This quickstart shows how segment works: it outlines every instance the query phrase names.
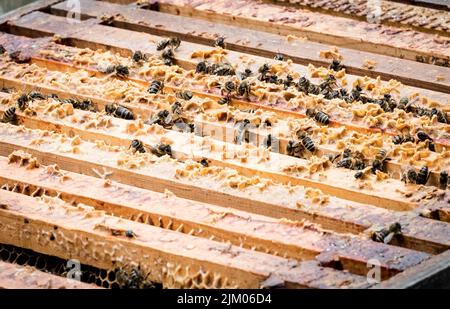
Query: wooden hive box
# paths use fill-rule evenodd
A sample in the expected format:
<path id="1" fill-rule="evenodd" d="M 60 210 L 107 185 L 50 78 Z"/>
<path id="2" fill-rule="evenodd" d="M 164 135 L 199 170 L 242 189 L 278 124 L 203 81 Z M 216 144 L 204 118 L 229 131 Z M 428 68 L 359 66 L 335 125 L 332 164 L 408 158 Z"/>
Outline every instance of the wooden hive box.
<path id="1" fill-rule="evenodd" d="M 447 287 L 450 274 L 450 195 L 448 189 L 450 166 L 450 13 L 445 7 L 383 0 L 375 16 L 365 1 L 286 1 L 218 0 L 107 1 L 79 0 L 79 6 L 70 1 L 40 0 L 0 17 L 0 288 L 274 288 L 402 288 Z"/>

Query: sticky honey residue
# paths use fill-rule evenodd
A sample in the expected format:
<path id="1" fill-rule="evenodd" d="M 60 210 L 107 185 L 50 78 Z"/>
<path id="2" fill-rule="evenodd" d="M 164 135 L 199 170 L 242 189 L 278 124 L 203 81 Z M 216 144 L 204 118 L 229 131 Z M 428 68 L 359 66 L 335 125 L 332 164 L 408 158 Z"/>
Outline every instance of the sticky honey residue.
<path id="1" fill-rule="evenodd" d="M 374 60 L 365 59 L 363 63 L 362 67 L 366 69 L 371 70 L 375 68 L 377 64 L 378 63 Z"/>
<path id="2" fill-rule="evenodd" d="M 332 46 L 329 50 L 323 50 L 319 52 L 319 57 L 325 59 L 339 60 L 343 60 L 343 57 L 336 46 Z"/>
<path id="3" fill-rule="evenodd" d="M 30 169 L 38 168 L 40 165 L 37 159 L 30 154 L 26 152 L 19 150 L 12 152 L 8 157 L 8 164 L 17 163 L 19 163 L 19 166 L 25 166 L 27 170 L 32 170 Z"/>
<path id="4" fill-rule="evenodd" d="M 329 200 L 329 196 L 324 194 L 323 193 L 320 189 L 307 188 L 305 191 L 305 196 L 310 199 L 313 204 L 323 205 L 328 204 Z"/>

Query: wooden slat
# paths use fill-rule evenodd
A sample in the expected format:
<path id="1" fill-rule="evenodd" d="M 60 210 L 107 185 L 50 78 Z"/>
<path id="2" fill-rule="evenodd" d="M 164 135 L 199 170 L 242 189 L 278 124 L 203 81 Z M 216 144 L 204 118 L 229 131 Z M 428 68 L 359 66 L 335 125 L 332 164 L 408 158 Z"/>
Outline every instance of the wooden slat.
<path id="1" fill-rule="evenodd" d="M 276 153 L 264 154 L 265 149 L 231 144 L 220 141 L 209 141 L 204 138 L 185 133 L 155 128 L 138 121 L 134 125 L 141 130 L 142 134 L 134 136 L 135 132 L 129 130 L 130 121 L 107 116 L 101 117 L 108 120 L 111 126 L 95 128 L 95 126 L 86 127 L 86 123 L 98 121 L 97 115 L 78 110 L 73 111 L 73 117 L 65 117 L 48 115 L 44 111 L 47 107 L 46 103 L 40 108 L 35 106 L 38 116 L 27 116 L 17 111 L 18 122 L 32 129 L 45 129 L 67 134 L 76 134 L 84 139 L 92 141 L 103 140 L 108 144 L 128 147 L 134 138 L 139 138 L 148 148 L 164 140 L 171 141 L 172 152 L 175 157 L 183 160 L 189 158 L 199 160 L 205 158 L 214 165 L 232 168 L 249 177 L 259 176 L 271 179 L 278 183 L 306 186 L 319 189 L 327 194 L 361 203 L 366 203 L 385 208 L 402 211 L 414 209 L 419 205 L 411 201 L 418 196 L 430 190 L 430 188 L 415 186 L 413 188 L 405 186 L 401 181 L 393 179 L 386 179 L 377 183 L 375 175 L 368 175 L 367 180 L 371 189 L 355 186 L 354 171 L 330 167 L 325 167 L 316 172 L 308 173 L 309 161 Z M 299 169 L 299 172 L 292 173 L 284 172 L 290 168 Z M 3 114 L 7 108 L 3 104 L 0 108 L 0 113 Z M 405 197 L 406 190 L 410 192 L 410 198 Z M 239 158 L 247 152 L 245 160 Z M 339 184 L 333 180 L 340 179 Z M 77 124 L 73 119 L 79 119 Z M 143 132 L 147 133 L 143 137 Z"/>
<path id="2" fill-rule="evenodd" d="M 37 252 L 64 258 L 78 259 L 81 263 L 103 269 L 110 269 L 127 265 L 140 265 L 142 271 L 149 274 L 147 279 L 155 282 L 162 283 L 164 287 L 193 287 L 192 281 L 212 287 L 229 288 L 233 287 L 248 288 L 260 288 L 264 280 L 271 275 L 280 278 L 287 287 L 367 287 L 366 278 L 327 268 L 318 267 L 315 262 L 296 262 L 273 256 L 179 233 L 109 216 L 99 211 L 44 200 L 40 201 L 24 195 L 5 191 L 0 195 L 0 204 L 4 205 L 0 211 L 1 225 L 0 241 L 7 244 L 18 245 Z M 136 235 L 133 239 L 123 236 L 113 236 L 110 229 L 117 229 L 122 232 L 131 228 Z"/>
<path id="3" fill-rule="evenodd" d="M 7 21 L 9 21 L 20 18 L 22 16 L 31 12 L 36 11 L 50 7 L 50 6 L 59 2 L 61 2 L 64 0 L 36 0 L 38 1 L 33 1 L 33 2 L 26 5 L 20 7 L 1 16 L 0 17 L 0 25 L 6 22 Z"/>
<path id="4" fill-rule="evenodd" d="M 80 282 L 40 271 L 31 267 L 7 263 L 0 261 L 0 289 L 94 289 L 98 288 L 97 286 Z"/>
<path id="5" fill-rule="evenodd" d="M 419 214 L 387 211 L 383 209 L 359 204 L 330 197 L 330 202 L 323 205 L 311 203 L 302 187 L 291 188 L 269 183 L 264 189 L 250 186 L 241 189 L 231 186 L 209 174 L 202 176 L 194 176 L 190 178 L 176 177 L 177 171 L 186 169 L 186 164 L 170 162 L 164 162 L 140 165 L 139 169 L 126 167 L 117 163 L 122 155 L 116 151 L 108 151 L 87 142 L 81 142 L 78 153 L 67 152 L 73 139 L 65 137 L 65 142 L 45 135 L 45 131 L 33 131 L 12 126 L 0 125 L 0 155 L 7 156 L 15 150 L 22 150 L 30 153 L 45 165 L 58 164 L 62 169 L 88 175 L 97 175 L 92 169 L 100 171 L 104 169 L 111 175 L 107 178 L 137 187 L 162 192 L 169 190 L 180 197 L 247 211 L 277 218 L 288 218 L 292 220 L 307 219 L 332 230 L 358 233 L 372 226 L 384 227 L 398 220 L 403 227 L 403 236 L 392 243 L 405 247 L 435 254 L 450 248 L 450 224 L 418 217 Z M 32 143 L 33 140 L 40 140 L 40 143 Z"/>
<path id="6" fill-rule="evenodd" d="M 387 278 L 426 259 L 428 255 L 400 248 L 344 236 L 331 234 L 314 227 L 307 222 L 285 222 L 266 217 L 191 201 L 117 183 L 111 183 L 105 186 L 106 181 L 61 170 L 66 177 L 62 183 L 59 177 L 50 175 L 43 180 L 43 175 L 48 174 L 43 167 L 28 169 L 26 164 L 20 166 L 20 153 L 15 156 L 16 164 L 8 163 L 7 158 L 0 158 L 0 180 L 3 185 L 7 184 L 15 192 L 31 194 L 40 188 L 46 195 L 57 196 L 66 201 L 85 204 L 119 217 L 158 226 L 192 235 L 231 243 L 235 245 L 294 259 L 313 259 L 317 255 L 335 247 L 333 257 L 339 260 L 345 270 L 361 275 L 367 275 L 367 264 L 370 259 L 377 259 L 381 264 L 383 278 Z M 90 188 L 88 193 L 84 188 Z"/>
<path id="7" fill-rule="evenodd" d="M 264 0 L 265 2 L 278 4 L 285 6 L 292 6 L 322 13 L 330 14 L 365 21 L 369 18 L 368 14 L 368 10 L 372 10 L 381 9 L 380 16 L 373 19 L 380 23 L 392 26 L 411 28 L 417 31 L 435 33 L 440 35 L 449 36 L 450 28 L 447 12 L 431 8 L 421 7 L 403 3 L 398 3 L 390 1 L 381 1 L 375 2 L 370 5 L 367 1 L 341 0 L 316 1 L 314 0 Z"/>
<path id="8" fill-rule="evenodd" d="M 114 26 L 131 30 L 145 32 L 156 35 L 168 36 L 177 35 L 180 39 L 212 46 L 215 36 L 220 35 L 226 37 L 227 49 L 273 58 L 275 54 L 281 52 L 296 63 L 307 65 L 310 63 L 321 66 L 328 66 L 330 61 L 319 57 L 320 51 L 329 50 L 329 46 L 309 41 L 295 40 L 289 42 L 284 36 L 228 25 L 224 25 L 193 18 L 181 16 L 176 16 L 158 12 L 120 5 L 90 0 L 81 0 L 81 9 L 84 17 L 116 16 L 113 22 Z M 381 55 L 341 48 L 340 52 L 343 58 L 347 74 L 365 75 L 375 78 L 380 75 L 383 80 L 396 79 L 407 85 L 450 93 L 450 69 L 443 67 L 439 67 L 402 59 L 397 59 Z M 63 2 L 52 7 L 52 12 L 62 16 L 67 16 L 67 3 Z M 376 68 L 369 70 L 364 67 L 364 62 L 369 59 L 377 63 Z M 441 76 L 443 80 L 436 80 L 436 76 Z"/>
<path id="9" fill-rule="evenodd" d="M 421 289 L 425 288 L 429 289 L 433 288 L 440 289 L 450 289 L 450 250 L 443 253 L 434 257 L 427 261 L 396 276 L 390 280 L 383 282 L 375 287 L 373 288 L 382 289 Z"/>
<path id="10" fill-rule="evenodd" d="M 204 0 L 194 2 L 186 0 L 164 0 L 158 2 L 159 11 L 188 16 L 193 16 L 207 20 L 240 26 L 285 35 L 292 34 L 307 37 L 312 40 L 339 46 L 346 46 L 361 50 L 414 60 L 418 58 L 430 64 L 433 57 L 442 61 L 448 67 L 450 56 L 447 37 L 438 37 L 436 41 L 434 35 L 422 33 L 411 30 L 356 21 L 293 8 L 289 10 L 275 5 L 258 3 L 248 0 L 238 0 L 231 3 L 223 0 L 212 3 Z"/>
<path id="11" fill-rule="evenodd" d="M 82 47 L 88 47 L 93 49 L 102 48 L 108 49 L 112 45 L 117 51 L 117 45 L 122 52 L 127 52 L 130 56 L 130 50 L 141 50 L 155 55 L 155 45 L 150 45 L 146 43 L 149 39 L 156 43 L 159 39 L 155 36 L 99 25 L 92 25 L 91 21 L 71 26 L 70 29 L 75 32 L 62 31 L 59 29 L 67 29 L 67 19 L 37 12 L 26 16 L 22 19 L 14 24 L 12 31 L 19 34 L 24 34 L 21 32 L 38 31 L 45 33 L 56 33 L 65 37 L 70 37 L 72 41 L 76 36 L 76 45 Z M 282 117 L 290 116 L 295 117 L 306 117 L 304 110 L 292 107 L 282 96 L 274 96 L 274 102 L 266 100 L 247 101 L 235 99 L 232 101 L 232 105 L 240 108 L 263 108 L 267 110 L 275 112 Z M 380 128 L 369 128 L 360 121 L 350 121 L 332 117 L 330 126 L 337 126 L 344 125 L 350 129 L 365 132 L 380 132 L 384 134 L 394 135 L 399 133 L 393 129 L 386 127 Z M 178 50 L 180 64 L 191 69 L 194 65 L 190 56 L 193 51 L 198 51 L 200 47 L 196 44 L 186 43 Z M 197 95 L 219 99 L 220 95 L 219 90 L 211 89 L 207 91 L 200 89 L 192 89 Z M 448 99 L 448 95 L 442 93 L 430 92 L 424 90 L 420 92 L 428 95 L 433 94 L 432 98 L 439 100 L 444 104 Z M 231 51 L 228 55 L 229 60 L 233 62 L 240 63 L 240 55 Z M 255 68 L 265 62 L 256 56 L 252 64 Z M 404 87 L 401 92 L 405 94 L 414 88 Z M 294 65 L 300 73 L 305 72 L 305 68 Z M 448 140 L 438 139 L 434 142 L 448 144 Z M 165 86 L 170 90 L 170 85 Z M 347 117 L 352 117 L 350 113 Z"/>

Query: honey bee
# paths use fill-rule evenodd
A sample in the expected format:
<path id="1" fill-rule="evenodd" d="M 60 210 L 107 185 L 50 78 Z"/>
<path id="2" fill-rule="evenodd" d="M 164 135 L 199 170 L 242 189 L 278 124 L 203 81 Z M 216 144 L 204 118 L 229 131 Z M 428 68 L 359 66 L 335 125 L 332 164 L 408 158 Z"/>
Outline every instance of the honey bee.
<path id="1" fill-rule="evenodd" d="M 139 152 L 140 153 L 145 153 L 146 151 L 144 147 L 143 142 L 137 139 L 136 139 L 134 140 L 133 140 L 130 146 L 130 147 L 133 151 L 133 153 Z"/>
<path id="2" fill-rule="evenodd" d="M 176 102 L 171 106 L 172 114 L 178 115 L 182 115 L 183 113 L 183 107 L 181 103 L 180 102 Z"/>
<path id="3" fill-rule="evenodd" d="M 182 92 L 177 92 L 176 95 L 177 98 L 188 101 L 192 99 L 193 95 L 194 94 L 190 91 L 180 91 Z"/>
<path id="4" fill-rule="evenodd" d="M 290 140 L 287 145 L 286 149 L 286 153 L 291 156 L 301 158 L 303 154 L 303 150 L 304 148 L 300 141 Z"/>
<path id="5" fill-rule="evenodd" d="M 445 113 L 441 110 L 434 108 L 432 108 L 431 111 L 431 116 L 432 116 L 436 115 L 437 117 L 438 122 L 446 124 L 450 123 L 447 117 L 446 113 Z"/>
<path id="6" fill-rule="evenodd" d="M 259 67 L 258 71 L 260 75 L 259 75 L 258 79 L 261 81 L 267 80 L 266 79 L 266 77 L 270 70 L 270 66 L 266 63 Z"/>
<path id="7" fill-rule="evenodd" d="M 161 40 L 157 43 L 157 48 L 156 46 L 157 51 L 160 51 L 170 46 L 172 49 L 176 49 L 180 46 L 181 42 L 181 40 L 177 37 L 170 37 L 172 38 L 168 38 Z"/>
<path id="8" fill-rule="evenodd" d="M 232 94 L 232 93 L 236 91 L 236 84 L 232 81 L 227 81 L 222 88 L 221 91 L 227 93 L 228 96 Z"/>
<path id="9" fill-rule="evenodd" d="M 345 68 L 341 63 L 339 60 L 335 59 L 334 59 L 330 65 L 329 68 L 334 71 L 339 71 Z"/>
<path id="10" fill-rule="evenodd" d="M 289 74 L 287 75 L 285 80 L 283 80 L 284 89 L 286 90 L 292 85 L 293 81 L 293 77 Z"/>
<path id="11" fill-rule="evenodd" d="M 431 172 L 429 172 L 429 170 L 427 166 L 423 166 L 419 171 L 417 174 L 417 178 L 416 182 L 417 184 L 426 185 L 431 174 Z"/>
<path id="12" fill-rule="evenodd" d="M 209 163 L 207 159 L 203 158 L 200 162 L 200 164 L 204 167 L 209 167 Z"/>
<path id="13" fill-rule="evenodd" d="M 132 267 L 131 270 L 122 268 L 117 268 L 115 271 L 115 275 L 118 286 L 121 289 L 131 289 L 135 290 L 140 289 L 151 289 L 155 288 L 155 285 L 147 279 L 149 275 L 149 273 L 146 275 L 142 273 L 140 266 L 136 267 Z"/>
<path id="14" fill-rule="evenodd" d="M 387 157 L 387 152 L 385 149 L 381 149 L 377 154 L 375 157 L 374 161 L 372 163 L 372 172 L 375 174 L 377 170 L 382 171 L 380 172 L 385 172 L 385 166 L 386 162 L 391 160 L 391 158 Z"/>
<path id="15" fill-rule="evenodd" d="M 241 80 L 244 80 L 248 78 L 252 75 L 252 71 L 248 68 L 247 68 L 243 71 L 245 72 L 242 72 L 240 76 Z"/>
<path id="16" fill-rule="evenodd" d="M 170 145 L 162 143 L 159 144 L 151 147 L 151 152 L 155 155 L 159 157 L 166 155 L 172 156 L 172 150 Z"/>
<path id="17" fill-rule="evenodd" d="M 17 100 L 17 107 L 22 111 L 23 111 L 29 106 L 29 102 L 31 101 L 38 100 L 45 100 L 46 98 L 44 95 L 39 92 L 35 91 L 33 91 L 27 94 L 27 93 L 22 94 Z"/>
<path id="18" fill-rule="evenodd" d="M 304 132 L 299 130 L 297 133 L 297 135 L 303 147 L 309 151 L 313 153 L 316 149 L 315 145 L 311 138 Z"/>
<path id="19" fill-rule="evenodd" d="M 208 67 L 206 62 L 204 61 L 199 62 L 196 66 L 196 70 L 194 71 L 197 73 L 206 73 L 207 69 L 207 67 Z"/>
<path id="20" fill-rule="evenodd" d="M 127 108 L 119 105 L 113 104 L 109 104 L 105 106 L 105 112 L 110 115 L 112 115 L 115 117 L 127 120 L 134 120 L 135 118 L 133 112 L 131 111 Z"/>
<path id="21" fill-rule="evenodd" d="M 321 124 L 328 125 L 330 122 L 329 115 L 321 111 L 317 111 L 313 109 L 307 109 L 306 111 L 306 115 L 311 118 L 312 118 L 316 119 L 314 120 Z"/>
<path id="22" fill-rule="evenodd" d="M 414 137 L 408 134 L 406 135 L 397 135 L 393 137 L 392 142 L 397 145 L 402 144 L 408 142 L 415 142 L 415 141 Z"/>
<path id="23" fill-rule="evenodd" d="M 133 230 L 130 229 L 125 231 L 125 236 L 128 238 L 132 238 L 136 237 L 136 235 L 133 231 Z"/>
<path id="24" fill-rule="evenodd" d="M 417 183 L 417 173 L 414 169 L 410 169 L 405 173 L 403 174 L 401 180 L 405 182 L 405 184 L 410 183 Z"/>
<path id="25" fill-rule="evenodd" d="M 62 103 L 67 103 L 72 104 L 72 105 L 75 109 L 79 109 L 81 110 L 95 112 L 96 110 L 96 109 L 92 101 L 89 99 L 82 100 L 82 101 L 70 98 L 68 99 L 62 100 Z"/>
<path id="26" fill-rule="evenodd" d="M 247 119 L 245 119 L 235 123 L 235 128 L 237 133 L 235 137 L 235 143 L 240 144 L 244 141 L 244 142 L 249 143 L 250 137 L 250 132 L 248 131 L 250 123 L 251 122 Z"/>
<path id="27" fill-rule="evenodd" d="M 226 63 L 222 63 L 218 65 L 217 64 L 213 64 L 208 68 L 207 69 L 207 73 L 210 72 L 215 75 L 220 76 L 230 76 L 235 75 L 235 71 L 233 67 L 230 64 Z"/>
<path id="28" fill-rule="evenodd" d="M 342 159 L 337 162 L 336 166 L 339 168 L 345 168 L 353 170 L 361 170 L 365 168 L 365 162 L 364 164 L 365 159 L 362 153 L 357 151 L 353 152 L 349 149 L 348 148 L 343 151 L 342 155 Z"/>
<path id="29" fill-rule="evenodd" d="M 219 47 L 223 49 L 225 49 L 226 45 L 225 47 L 225 38 L 221 36 L 220 36 L 216 38 L 213 45 L 215 47 Z"/>
<path id="30" fill-rule="evenodd" d="M 251 88 L 250 84 L 246 81 L 242 81 L 239 85 L 238 90 L 237 88 L 237 93 L 239 96 L 248 97 L 250 94 Z"/>
<path id="31" fill-rule="evenodd" d="M 274 56 L 274 60 L 283 61 L 284 61 L 284 55 L 280 53 L 278 53 Z"/>
<path id="32" fill-rule="evenodd" d="M 149 88 L 148 87 L 148 92 L 151 94 L 155 94 L 159 92 L 163 93 L 162 92 L 164 87 L 164 83 L 162 81 L 154 80 L 151 84 Z"/>
<path id="33" fill-rule="evenodd" d="M 223 96 L 225 97 L 221 97 L 218 101 L 219 106 L 220 105 L 224 105 L 227 104 L 227 105 L 231 103 L 231 98 L 228 96 Z"/>
<path id="34" fill-rule="evenodd" d="M 429 150 L 433 152 L 437 152 L 436 151 L 435 143 L 433 141 L 429 140 L 426 141 L 426 142 Z"/>
<path id="35" fill-rule="evenodd" d="M 400 223 L 396 222 L 392 224 L 387 228 L 384 228 L 380 230 L 376 231 L 374 231 L 371 235 L 371 239 L 377 242 L 381 242 L 387 244 L 389 244 L 396 235 L 400 235 L 401 233 L 401 228 L 402 230 Z"/>
<path id="36" fill-rule="evenodd" d="M 446 189 L 448 184 L 448 179 L 449 179 L 447 171 L 441 171 L 440 173 L 439 180 L 439 184 L 442 189 Z"/>
<path id="37" fill-rule="evenodd" d="M 16 108 L 14 107 L 9 107 L 4 113 L 2 120 L 3 123 L 9 123 L 13 124 L 15 123 L 17 119 L 16 114 Z"/>
<path id="38" fill-rule="evenodd" d="M 165 128 L 171 128 L 173 125 L 173 119 L 171 116 L 169 111 L 167 110 L 161 110 L 149 120 L 145 122 L 145 123 L 149 125 L 156 124 L 163 126 Z"/>
<path id="39" fill-rule="evenodd" d="M 420 130 L 416 133 L 418 140 L 423 141 L 429 140 L 432 141 L 432 139 L 428 134 L 427 135 L 424 131 Z"/>
<path id="40" fill-rule="evenodd" d="M 165 65 L 170 66 L 172 66 L 175 62 L 175 56 L 173 51 L 174 50 L 170 48 L 166 48 L 163 52 L 161 56 Z"/>
<path id="41" fill-rule="evenodd" d="M 383 100 L 386 102 L 391 112 L 394 111 L 395 107 L 396 109 L 398 105 L 396 101 L 392 98 L 391 94 L 384 94 Z"/>
<path id="42" fill-rule="evenodd" d="M 355 102 L 360 100 L 361 96 L 362 89 L 361 87 L 357 85 L 355 88 L 353 88 L 351 92 L 346 101 L 349 103 Z"/>
<path id="43" fill-rule="evenodd" d="M 407 107 L 409 103 L 409 99 L 407 97 L 403 97 L 399 100 L 399 104 L 397 106 L 398 109 L 406 110 Z"/>
<path id="44" fill-rule="evenodd" d="M 298 90 L 307 94 L 309 93 L 310 83 L 310 81 L 305 77 L 301 77 L 298 82 L 297 85 Z"/>
<path id="45" fill-rule="evenodd" d="M 144 55 L 141 51 L 137 50 L 139 51 L 135 51 L 132 57 L 133 61 L 136 63 L 140 63 L 140 62 L 145 60 L 145 56 Z"/>
<path id="46" fill-rule="evenodd" d="M 0 55 L 4 54 L 6 51 L 6 50 L 3 45 L 0 44 Z"/>
<path id="47" fill-rule="evenodd" d="M 319 85 L 319 88 L 321 91 L 330 89 L 332 90 L 336 85 L 337 81 L 335 76 L 330 74 L 331 75 L 328 75 L 326 79 Z"/>
<path id="48" fill-rule="evenodd" d="M 115 66 L 115 73 L 117 77 L 121 78 L 125 78 L 130 75 L 129 68 L 126 66 L 122 65 L 119 65 Z"/>

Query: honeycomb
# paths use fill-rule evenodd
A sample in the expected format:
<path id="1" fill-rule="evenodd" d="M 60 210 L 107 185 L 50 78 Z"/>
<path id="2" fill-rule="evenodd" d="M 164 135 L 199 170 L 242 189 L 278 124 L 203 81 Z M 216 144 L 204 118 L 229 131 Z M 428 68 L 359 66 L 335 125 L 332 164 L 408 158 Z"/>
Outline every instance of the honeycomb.
<path id="1" fill-rule="evenodd" d="M 85 283 L 92 284 L 109 289 L 149 289 L 160 288 L 161 286 L 153 283 L 148 280 L 146 275 L 142 272 L 139 266 L 128 266 L 121 268 L 117 268 L 110 270 L 106 270 L 86 265 L 80 264 L 80 280 Z M 70 265 L 67 260 L 56 257 L 38 253 L 31 250 L 21 248 L 5 244 L 0 244 L 0 260 L 6 262 L 35 268 L 38 270 L 62 277 L 67 277 L 71 279 L 70 272 L 73 268 Z"/>

